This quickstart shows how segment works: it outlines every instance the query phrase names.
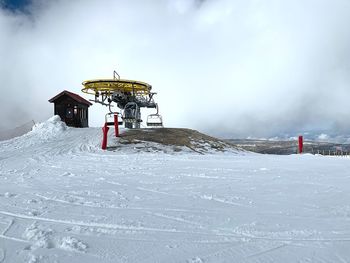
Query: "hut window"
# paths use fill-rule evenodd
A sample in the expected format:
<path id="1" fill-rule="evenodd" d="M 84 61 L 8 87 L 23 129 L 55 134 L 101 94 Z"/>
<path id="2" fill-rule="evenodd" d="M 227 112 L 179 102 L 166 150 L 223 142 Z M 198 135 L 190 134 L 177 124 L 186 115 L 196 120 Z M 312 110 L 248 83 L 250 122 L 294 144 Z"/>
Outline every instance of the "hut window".
<path id="1" fill-rule="evenodd" d="M 68 108 L 66 111 L 66 118 L 73 118 L 73 112 L 72 108 Z"/>
<path id="2" fill-rule="evenodd" d="M 77 106 L 74 106 L 74 115 L 77 115 L 78 113 L 78 111 Z"/>

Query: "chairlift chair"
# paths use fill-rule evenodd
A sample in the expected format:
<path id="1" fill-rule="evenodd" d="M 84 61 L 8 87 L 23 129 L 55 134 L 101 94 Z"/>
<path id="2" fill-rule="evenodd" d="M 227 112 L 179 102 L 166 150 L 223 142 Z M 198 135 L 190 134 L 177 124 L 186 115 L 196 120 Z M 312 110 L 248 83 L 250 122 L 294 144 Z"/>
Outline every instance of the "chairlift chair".
<path id="1" fill-rule="evenodd" d="M 162 116 L 158 114 L 152 114 L 148 115 L 147 119 L 147 123 L 146 123 L 148 127 L 163 127 L 163 125 Z"/>
<path id="2" fill-rule="evenodd" d="M 163 120 L 161 115 L 159 114 L 158 109 L 158 105 L 156 105 L 157 112 L 155 114 L 151 114 L 147 116 L 147 121 L 146 123 L 148 127 L 163 127 Z"/>
<path id="3" fill-rule="evenodd" d="M 114 124 L 114 119 L 110 119 L 115 115 L 119 115 L 119 113 L 117 112 L 109 112 L 111 113 L 107 113 L 105 116 L 105 123 L 109 126 L 115 125 Z M 118 125 L 123 125 L 123 121 L 119 119 L 118 120 Z"/>

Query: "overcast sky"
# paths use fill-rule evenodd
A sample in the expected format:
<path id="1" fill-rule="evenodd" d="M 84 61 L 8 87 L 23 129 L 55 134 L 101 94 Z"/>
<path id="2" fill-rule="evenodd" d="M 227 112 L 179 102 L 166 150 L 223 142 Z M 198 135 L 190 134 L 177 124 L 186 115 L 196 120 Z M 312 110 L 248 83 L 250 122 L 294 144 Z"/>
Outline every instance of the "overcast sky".
<path id="1" fill-rule="evenodd" d="M 120 1 L 116 0 L 35 0 L 24 6 L 6 8 L 5 1 L 0 0 L 0 87 L 1 129 L 10 128 L 30 120 L 42 121 L 53 115 L 53 106 L 47 100 L 66 88 L 87 98 L 81 91 L 81 81 L 98 78 L 111 78 L 114 68 L 124 78 L 149 82 L 158 93 L 157 98 L 166 126 L 194 128 L 214 135 L 230 137 L 241 136 L 273 136 L 282 132 L 293 133 L 308 129 L 326 129 L 346 133 L 350 130 L 350 29 L 350 1 L 345 0 L 179 0 Z M 90 107 L 90 126 L 101 126 L 107 109 L 99 104 Z"/>

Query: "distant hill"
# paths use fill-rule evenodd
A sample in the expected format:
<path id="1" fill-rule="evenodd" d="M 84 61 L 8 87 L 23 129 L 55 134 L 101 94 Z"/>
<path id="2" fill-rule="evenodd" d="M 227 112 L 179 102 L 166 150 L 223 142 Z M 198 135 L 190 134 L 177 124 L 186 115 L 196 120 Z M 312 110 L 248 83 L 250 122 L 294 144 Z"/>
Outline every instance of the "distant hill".
<path id="1" fill-rule="evenodd" d="M 3 140 L 11 139 L 15 137 L 21 136 L 29 132 L 32 128 L 35 123 L 33 122 L 35 121 L 31 121 L 26 123 L 25 123 L 15 128 L 7 130 L 0 130 L 0 141 Z"/>

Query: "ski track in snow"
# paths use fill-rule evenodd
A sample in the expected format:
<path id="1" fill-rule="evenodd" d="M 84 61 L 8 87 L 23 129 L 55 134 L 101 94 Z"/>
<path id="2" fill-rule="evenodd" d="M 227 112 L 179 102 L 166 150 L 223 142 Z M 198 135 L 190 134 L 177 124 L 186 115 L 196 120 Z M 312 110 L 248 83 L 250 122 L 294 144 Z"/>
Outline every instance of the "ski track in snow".
<path id="1" fill-rule="evenodd" d="M 53 118 L 27 135 L 0 143 L 0 262 L 229 262 L 350 262 L 350 188 L 349 177 L 350 159 L 306 155 L 278 156 L 250 154 L 216 154 L 200 155 L 196 153 L 141 153 L 130 146 L 116 152 L 100 150 L 101 128 L 79 129 L 65 128 Z M 117 142 L 111 136 L 110 143 Z"/>

